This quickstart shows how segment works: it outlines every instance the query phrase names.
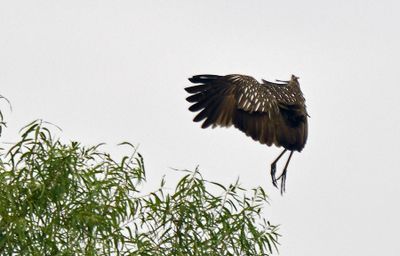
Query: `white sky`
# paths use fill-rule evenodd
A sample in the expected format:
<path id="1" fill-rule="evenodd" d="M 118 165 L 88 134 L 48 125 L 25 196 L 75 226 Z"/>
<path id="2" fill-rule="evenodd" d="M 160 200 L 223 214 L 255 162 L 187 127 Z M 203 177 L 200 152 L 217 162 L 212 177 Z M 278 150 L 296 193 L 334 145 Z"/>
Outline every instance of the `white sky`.
<path id="1" fill-rule="evenodd" d="M 10 112 L 1 104 L 9 126 L 1 141 L 15 141 L 17 129 L 39 117 L 63 127 L 62 138 L 80 141 L 87 145 L 106 142 L 112 145 L 125 140 L 140 145 L 140 151 L 144 156 L 150 184 L 157 184 L 164 173 L 173 180 L 174 172 L 168 168 L 192 169 L 198 164 L 205 178 L 226 184 L 234 182 L 239 175 L 244 187 L 263 186 L 271 197 L 271 206 L 266 207 L 266 216 L 272 223 L 281 224 L 281 256 L 353 256 L 400 255 L 399 232 L 400 226 L 400 169 L 398 164 L 400 139 L 399 67 L 400 51 L 400 1 L 337 0 L 333 1 L 129 1 L 50 1 L 0 1 L 0 94 L 11 100 L 14 110 Z M 303 153 L 294 155 L 288 171 L 287 192 L 283 197 L 270 184 L 269 165 L 281 150 L 256 143 L 235 129 L 200 129 L 200 125 L 191 121 L 195 114 L 188 111 L 184 87 L 189 85 L 188 77 L 200 73 L 223 74 L 236 73 L 249 74 L 258 79 L 288 79 L 292 73 L 299 76 L 310 116 L 309 139 Z"/>

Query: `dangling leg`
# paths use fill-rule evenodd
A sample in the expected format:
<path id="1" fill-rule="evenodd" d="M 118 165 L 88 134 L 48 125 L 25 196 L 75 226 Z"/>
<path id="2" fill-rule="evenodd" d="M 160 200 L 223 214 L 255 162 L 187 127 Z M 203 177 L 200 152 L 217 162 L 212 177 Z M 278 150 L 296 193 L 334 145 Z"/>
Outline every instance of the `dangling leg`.
<path id="1" fill-rule="evenodd" d="M 284 149 L 280 155 L 275 159 L 271 165 L 271 172 L 272 182 L 275 187 L 277 187 L 277 180 L 275 176 L 276 172 L 276 164 L 278 161 L 283 155 L 287 150 L 288 149 Z"/>
<path id="2" fill-rule="evenodd" d="M 284 191 L 285 193 L 285 184 L 286 178 L 287 168 L 291 159 L 293 152 L 294 151 L 291 151 L 287 161 L 285 165 L 284 169 L 282 173 L 277 179 L 277 180 L 281 179 L 281 193 L 282 195 Z"/>

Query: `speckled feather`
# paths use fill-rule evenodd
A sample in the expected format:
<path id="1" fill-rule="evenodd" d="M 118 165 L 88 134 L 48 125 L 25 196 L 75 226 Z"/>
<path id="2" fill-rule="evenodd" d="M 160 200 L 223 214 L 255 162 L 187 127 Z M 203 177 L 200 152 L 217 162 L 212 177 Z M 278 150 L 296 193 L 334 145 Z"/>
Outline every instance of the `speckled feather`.
<path id="1" fill-rule="evenodd" d="M 287 149 L 301 151 L 306 143 L 307 137 L 307 115 L 305 101 L 297 79 L 294 75 L 290 81 L 282 83 L 275 83 L 263 80 L 261 84 L 255 79 L 249 76 L 243 75 L 234 74 L 225 76 L 209 75 L 198 75 L 188 79 L 193 83 L 200 84 L 185 88 L 186 91 L 192 94 L 186 100 L 193 103 L 188 110 L 195 112 L 200 111 L 193 120 L 197 122 L 203 121 L 202 128 L 219 126 L 228 127 L 233 125 L 255 140 L 263 144 L 281 146 Z"/>

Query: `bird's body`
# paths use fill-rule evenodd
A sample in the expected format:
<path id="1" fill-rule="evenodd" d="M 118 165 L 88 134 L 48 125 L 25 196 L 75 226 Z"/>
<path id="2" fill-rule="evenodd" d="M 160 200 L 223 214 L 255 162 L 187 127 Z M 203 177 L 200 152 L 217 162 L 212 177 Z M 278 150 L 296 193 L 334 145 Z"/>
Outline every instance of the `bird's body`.
<path id="1" fill-rule="evenodd" d="M 298 78 L 292 75 L 291 81 L 280 81 L 280 83 L 275 83 L 263 80 L 261 84 L 255 79 L 249 76 L 233 74 L 224 76 L 212 75 L 198 75 L 188 79 L 193 83 L 198 84 L 184 89 L 192 96 L 187 97 L 188 102 L 193 103 L 188 110 L 195 112 L 200 111 L 193 120 L 197 122 L 203 121 L 202 128 L 221 126 L 224 127 L 234 126 L 253 139 L 269 146 L 273 145 L 285 147 L 284 152 L 271 164 L 271 172 L 274 185 L 276 185 L 276 181 L 282 178 L 281 186 L 281 190 L 284 191 L 284 185 L 287 166 L 294 151 L 300 151 L 304 148 L 307 138 L 308 133 L 307 114 L 304 98 L 299 85 Z M 275 167 L 276 163 L 286 150 L 292 151 L 281 176 L 277 179 L 275 177 Z"/>

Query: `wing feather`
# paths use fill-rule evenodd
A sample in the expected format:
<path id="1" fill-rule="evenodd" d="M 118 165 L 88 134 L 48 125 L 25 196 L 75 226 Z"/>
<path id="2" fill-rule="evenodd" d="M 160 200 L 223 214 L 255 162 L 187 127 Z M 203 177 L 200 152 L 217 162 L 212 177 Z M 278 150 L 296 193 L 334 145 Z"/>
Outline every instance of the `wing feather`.
<path id="1" fill-rule="evenodd" d="M 206 128 L 212 125 L 213 127 L 218 126 L 228 127 L 233 125 L 255 140 L 268 145 L 275 143 L 274 131 L 269 124 L 272 120 L 268 119 L 271 115 L 270 111 L 274 111 L 273 106 L 277 105 L 277 102 L 273 102 L 272 98 L 256 96 L 271 95 L 263 85 L 253 78 L 248 76 L 240 75 L 217 76 L 213 75 L 199 75 L 188 79 L 192 82 L 201 84 L 185 88 L 186 91 L 193 94 L 186 98 L 188 102 L 193 103 L 188 109 L 193 112 L 200 111 L 194 118 L 195 122 L 203 121 L 202 128 Z"/>
<path id="2" fill-rule="evenodd" d="M 193 112 L 200 111 L 194 118 L 195 122 L 203 121 L 202 128 L 221 126 L 226 127 L 233 125 L 247 135 L 263 144 L 290 147 L 301 150 L 304 145 L 307 138 L 307 124 L 304 100 L 297 82 L 293 85 L 292 80 L 290 82 L 281 84 L 269 82 L 264 80 L 261 84 L 255 79 L 249 76 L 235 74 L 226 76 L 206 75 L 198 75 L 188 79 L 196 85 L 184 89 L 191 94 L 186 100 L 192 104 L 188 109 Z"/>

